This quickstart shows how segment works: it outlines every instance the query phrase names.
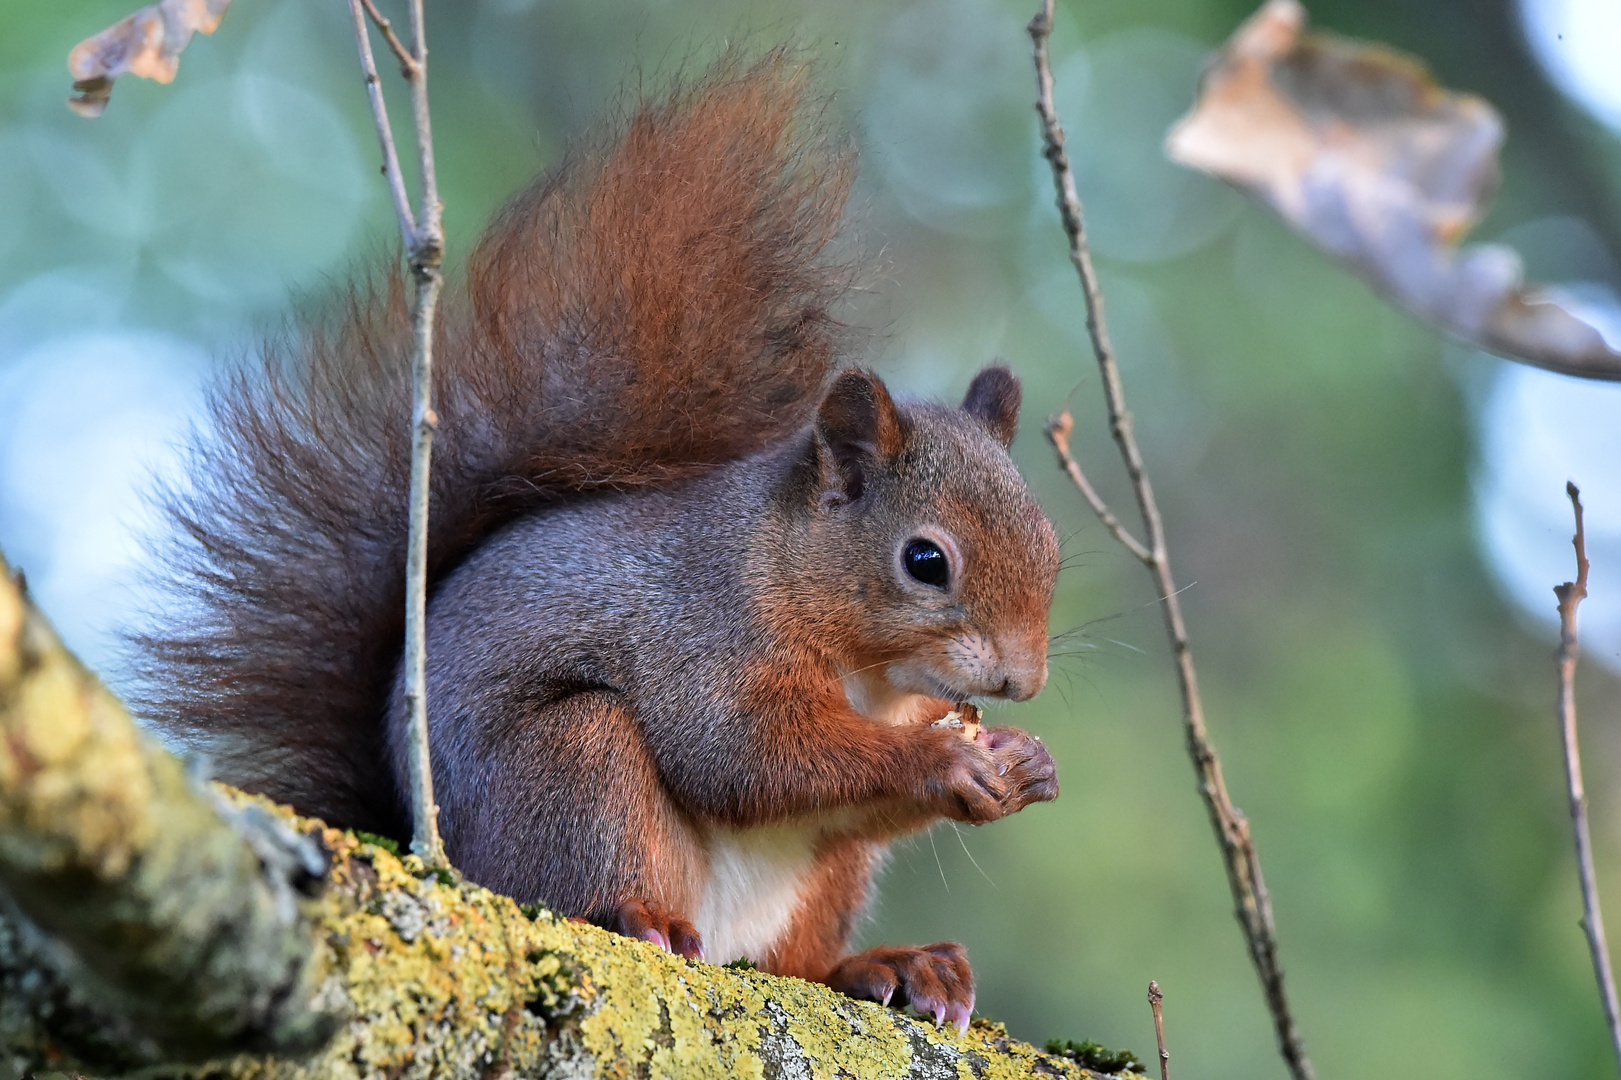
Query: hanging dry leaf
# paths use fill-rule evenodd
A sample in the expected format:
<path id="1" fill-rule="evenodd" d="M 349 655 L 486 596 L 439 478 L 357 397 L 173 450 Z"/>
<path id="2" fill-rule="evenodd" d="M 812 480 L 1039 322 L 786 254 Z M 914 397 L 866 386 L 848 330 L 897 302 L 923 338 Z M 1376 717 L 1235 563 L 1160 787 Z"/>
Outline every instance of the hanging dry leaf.
<path id="1" fill-rule="evenodd" d="M 109 101 L 113 81 L 125 72 L 164 83 L 172 81 L 177 71 L 180 54 L 195 33 L 213 34 L 231 0 L 162 0 L 138 11 L 104 31 L 79 43 L 69 54 L 68 65 L 77 95 L 67 102 L 78 114 L 92 118 L 101 115 Z"/>
<path id="2" fill-rule="evenodd" d="M 1596 328 L 1523 280 L 1519 257 L 1500 245 L 1456 246 L 1481 215 L 1495 188 L 1503 125 L 1488 102 L 1439 87 L 1419 62 L 1382 46 L 1305 32 L 1306 14 L 1298 0 L 1268 0 L 1213 57 L 1192 110 L 1174 125 L 1165 143 L 1169 158 L 1226 180 L 1261 202 L 1311 241 L 1351 267 L 1381 292 L 1429 323 L 1489 351 L 1556 371 L 1596 379 L 1621 380 L 1621 357 Z"/>

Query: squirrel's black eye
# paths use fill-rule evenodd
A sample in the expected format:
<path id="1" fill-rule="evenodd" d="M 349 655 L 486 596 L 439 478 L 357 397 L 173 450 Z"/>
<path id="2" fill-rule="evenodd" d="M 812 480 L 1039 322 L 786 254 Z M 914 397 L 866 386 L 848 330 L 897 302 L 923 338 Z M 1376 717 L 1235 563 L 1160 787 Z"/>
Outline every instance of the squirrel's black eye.
<path id="1" fill-rule="evenodd" d="M 949 566 L 946 554 L 935 544 L 922 538 L 908 541 L 902 553 L 902 562 L 908 574 L 919 582 L 943 589 L 949 585 Z"/>

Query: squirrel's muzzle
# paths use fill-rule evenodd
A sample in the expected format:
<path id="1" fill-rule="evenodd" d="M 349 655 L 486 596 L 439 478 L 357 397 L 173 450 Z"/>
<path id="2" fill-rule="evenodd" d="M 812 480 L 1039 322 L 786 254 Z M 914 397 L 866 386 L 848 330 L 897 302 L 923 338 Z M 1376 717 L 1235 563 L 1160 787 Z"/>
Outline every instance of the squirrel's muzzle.
<path id="1" fill-rule="evenodd" d="M 1004 679 L 995 696 L 1018 702 L 1030 700 L 1044 687 L 1048 676 L 1045 635 L 1037 643 L 1027 648 L 1007 642 L 999 642 L 1000 673 Z"/>
<path id="2" fill-rule="evenodd" d="M 1001 688 L 996 696 L 1019 702 L 1031 699 L 1044 687 L 1048 676 L 1046 660 L 1042 658 L 1038 665 L 1016 669 L 1007 675 Z"/>

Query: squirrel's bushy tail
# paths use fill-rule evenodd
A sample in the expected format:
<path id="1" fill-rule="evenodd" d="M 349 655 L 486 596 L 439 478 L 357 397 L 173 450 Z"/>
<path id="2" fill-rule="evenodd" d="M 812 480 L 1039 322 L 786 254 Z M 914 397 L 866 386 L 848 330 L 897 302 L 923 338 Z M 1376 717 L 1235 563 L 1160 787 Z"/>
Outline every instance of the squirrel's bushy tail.
<path id="1" fill-rule="evenodd" d="M 437 433 L 431 480 L 430 585 L 501 525 L 540 506 L 599 489 L 669 482 L 765 448 L 805 423 L 836 360 L 843 329 L 828 310 L 848 284 L 849 270 L 831 251 L 850 183 L 850 152 L 826 135 L 800 66 L 779 50 L 749 65 L 730 58 L 664 100 L 635 108 L 615 138 L 584 149 L 505 208 L 472 254 L 464 283 L 447 291 L 436 348 Z M 146 712 L 162 730 L 211 754 L 219 776 L 338 824 L 400 835 L 407 832 L 383 750 L 383 717 L 402 642 L 410 431 L 410 334 L 403 287 L 394 273 L 383 287 L 356 287 L 341 306 L 265 347 L 265 364 L 227 378 L 212 396 L 213 427 L 194 448 L 187 488 L 169 499 L 179 534 L 166 571 L 175 603 L 165 627 L 138 637 Z"/>

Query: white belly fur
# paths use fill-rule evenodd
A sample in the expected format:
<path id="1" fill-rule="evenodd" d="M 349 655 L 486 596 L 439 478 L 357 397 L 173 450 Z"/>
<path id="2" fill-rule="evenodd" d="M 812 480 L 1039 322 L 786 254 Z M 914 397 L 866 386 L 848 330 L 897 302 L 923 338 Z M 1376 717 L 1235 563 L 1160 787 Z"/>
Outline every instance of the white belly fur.
<path id="1" fill-rule="evenodd" d="M 726 963 L 742 957 L 763 965 L 769 950 L 787 929 L 813 865 L 816 845 L 823 832 L 822 822 L 792 822 L 748 830 L 712 829 L 706 838 L 710 867 L 709 879 L 694 922 L 704 942 L 705 958 L 714 963 Z"/>
<path id="2" fill-rule="evenodd" d="M 814 864 L 815 849 L 822 838 L 849 823 L 837 812 L 811 819 L 746 830 L 714 828 L 704 838 L 709 860 L 709 879 L 694 921 L 703 941 L 707 960 L 721 964 L 743 957 L 762 965 L 771 947 L 785 934 Z M 882 724 L 894 726 L 928 721 L 933 699 L 897 690 L 888 684 L 879 670 L 843 678 L 847 696 L 855 710 Z"/>

